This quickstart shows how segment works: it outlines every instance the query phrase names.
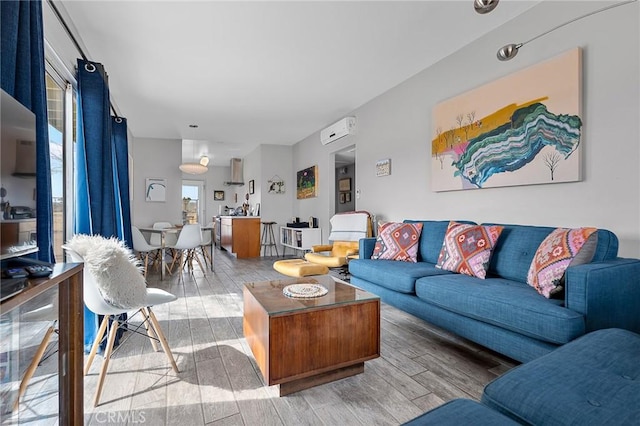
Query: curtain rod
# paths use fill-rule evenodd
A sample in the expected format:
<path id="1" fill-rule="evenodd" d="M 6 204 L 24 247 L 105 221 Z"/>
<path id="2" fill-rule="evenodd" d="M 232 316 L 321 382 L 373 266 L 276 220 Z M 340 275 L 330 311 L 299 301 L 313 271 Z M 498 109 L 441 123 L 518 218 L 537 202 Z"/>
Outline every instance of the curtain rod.
<path id="1" fill-rule="evenodd" d="M 89 60 L 75 37 L 58 9 L 55 4 L 53 0 L 48 0 L 48 1 L 60 23 L 61 23 L 65 31 L 84 60 L 89 62 Z M 114 107 L 110 98 L 109 100 L 109 104 L 112 111 L 116 118 L 120 118 Z"/>

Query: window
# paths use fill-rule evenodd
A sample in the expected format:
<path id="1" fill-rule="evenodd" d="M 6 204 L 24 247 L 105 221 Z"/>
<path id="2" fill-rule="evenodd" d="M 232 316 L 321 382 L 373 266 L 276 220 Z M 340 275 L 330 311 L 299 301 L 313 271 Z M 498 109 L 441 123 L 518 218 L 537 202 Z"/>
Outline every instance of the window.
<path id="1" fill-rule="evenodd" d="M 75 118 L 76 114 L 75 99 L 75 92 L 70 84 L 64 81 L 54 72 L 48 70 L 45 77 L 46 81 L 50 157 L 53 213 L 53 247 L 56 261 L 63 261 L 64 255 L 61 247 L 65 240 L 69 238 L 72 231 L 73 203 L 68 203 L 68 200 L 72 200 L 73 188 L 73 171 L 72 148 L 75 141 Z"/>

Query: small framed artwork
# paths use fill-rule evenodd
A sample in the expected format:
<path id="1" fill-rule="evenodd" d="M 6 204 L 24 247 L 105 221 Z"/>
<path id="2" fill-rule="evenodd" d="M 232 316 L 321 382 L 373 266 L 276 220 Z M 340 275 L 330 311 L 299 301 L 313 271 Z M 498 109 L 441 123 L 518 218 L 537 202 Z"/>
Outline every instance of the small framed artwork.
<path id="1" fill-rule="evenodd" d="M 146 178 L 145 191 L 145 200 L 148 202 L 166 202 L 166 179 L 162 178 Z"/>
<path id="2" fill-rule="evenodd" d="M 345 201 L 346 203 L 350 203 L 351 201 L 351 192 L 347 192 L 346 194 L 345 192 Z"/>
<path id="3" fill-rule="evenodd" d="M 225 197 L 225 194 L 224 190 L 214 190 L 214 201 L 224 201 Z"/>
<path id="4" fill-rule="evenodd" d="M 254 194 L 254 180 L 250 180 L 249 183 L 249 194 Z"/>
<path id="5" fill-rule="evenodd" d="M 285 186 L 284 182 L 278 175 L 274 175 L 271 179 L 268 180 L 268 193 L 279 194 L 284 194 L 285 190 Z"/>
<path id="6" fill-rule="evenodd" d="M 343 178 L 345 179 L 341 179 L 338 181 L 339 191 L 350 191 L 351 189 L 351 178 Z"/>
<path id="7" fill-rule="evenodd" d="M 297 199 L 303 199 L 312 198 L 317 196 L 318 186 L 318 169 L 316 165 L 304 169 L 297 172 L 296 193 Z"/>
<path id="8" fill-rule="evenodd" d="M 343 204 L 346 202 L 346 194 L 343 192 L 341 192 L 340 195 L 340 203 Z"/>
<path id="9" fill-rule="evenodd" d="M 379 177 L 383 176 L 387 176 L 391 174 L 391 170 L 390 159 L 385 159 L 378 161 L 376 164 L 376 176 Z"/>

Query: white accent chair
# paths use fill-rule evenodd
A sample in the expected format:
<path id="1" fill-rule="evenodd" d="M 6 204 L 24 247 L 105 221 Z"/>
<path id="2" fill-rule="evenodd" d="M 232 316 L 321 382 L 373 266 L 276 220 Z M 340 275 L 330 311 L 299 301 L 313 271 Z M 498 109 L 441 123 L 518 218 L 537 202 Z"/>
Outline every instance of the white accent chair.
<path id="1" fill-rule="evenodd" d="M 125 308 L 115 306 L 107 301 L 109 295 L 101 293 L 95 275 L 85 266 L 83 273 L 83 288 L 85 305 L 96 314 L 104 316 L 87 359 L 84 370 L 84 375 L 88 373 L 99 346 L 108 327 L 109 328 L 107 344 L 105 350 L 102 365 L 94 398 L 94 406 L 98 406 L 104 382 L 118 329 L 126 326 L 128 331 L 135 331 L 143 325 L 132 324 L 131 320 L 140 312 L 142 316 L 143 323 L 154 350 L 158 349 L 155 341 L 159 341 L 174 371 L 179 374 L 178 368 L 165 336 L 151 307 L 157 305 L 177 300 L 176 296 L 163 290 L 155 288 L 146 288 L 146 299 L 141 306 Z M 67 245 L 63 245 L 72 262 L 84 262 L 84 258 Z M 118 319 L 122 314 L 134 312 L 127 320 L 120 324 Z M 120 282 L 121 286 L 130 286 L 132 282 Z"/>
<path id="2" fill-rule="evenodd" d="M 186 265 L 190 274 L 193 274 L 193 261 L 195 260 L 204 274 L 205 274 L 205 270 L 198 256 L 196 251 L 202 243 L 202 233 L 200 223 L 194 224 L 185 224 L 182 228 L 175 244 L 168 247 L 174 250 L 173 260 L 168 270 L 173 271 L 174 266 L 178 261 L 178 267 L 182 270 Z"/>
<path id="3" fill-rule="evenodd" d="M 146 278 L 148 270 L 149 262 L 151 260 L 157 269 L 161 254 L 161 245 L 153 245 L 148 242 L 138 227 L 132 225 L 133 249 L 143 263 L 144 270 L 143 274 Z"/>

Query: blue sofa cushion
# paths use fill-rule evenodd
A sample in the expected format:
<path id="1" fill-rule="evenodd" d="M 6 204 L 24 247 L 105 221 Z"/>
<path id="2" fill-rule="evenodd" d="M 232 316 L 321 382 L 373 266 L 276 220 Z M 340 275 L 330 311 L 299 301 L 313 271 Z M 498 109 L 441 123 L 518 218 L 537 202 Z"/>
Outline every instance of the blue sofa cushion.
<path id="1" fill-rule="evenodd" d="M 545 425 L 640 425 L 640 335 L 621 329 L 605 329 L 590 333 L 535 360 L 517 367 L 491 382 L 485 387 L 482 399 L 483 403 L 523 423 Z"/>
<path id="2" fill-rule="evenodd" d="M 421 415 L 406 423 L 402 426 L 424 426 L 428 425 L 439 426 L 444 426 L 448 425 L 457 426 L 471 425 L 478 426 L 509 426 L 520 425 L 508 417 L 475 401 L 467 399 L 454 399 Z"/>
<path id="3" fill-rule="evenodd" d="M 351 275 L 389 289 L 403 293 L 407 293 L 411 294 L 415 293 L 415 283 L 418 278 L 433 275 L 450 274 L 450 272 L 444 271 L 435 267 L 435 265 L 424 262 L 413 263 L 407 262 L 387 260 L 359 259 L 354 259 L 349 262 L 349 271 Z"/>
<path id="4" fill-rule="evenodd" d="M 509 225 L 497 224 L 504 226 L 501 235 L 493 252 L 487 274 L 526 283 L 528 271 L 536 251 L 544 239 L 557 228 L 521 225 Z M 616 259 L 618 248 L 618 239 L 611 231 L 600 229 L 598 233 L 598 244 L 592 262 L 598 262 Z"/>
<path id="5" fill-rule="evenodd" d="M 564 344 L 585 333 L 585 324 L 583 315 L 562 306 L 563 300 L 546 299 L 533 288 L 525 284 L 500 278 L 491 278 L 483 280 L 464 275 L 452 274 L 442 276 L 422 278 L 416 281 L 415 289 L 417 296 L 421 299 L 444 309 L 547 342 L 555 344 Z"/>

